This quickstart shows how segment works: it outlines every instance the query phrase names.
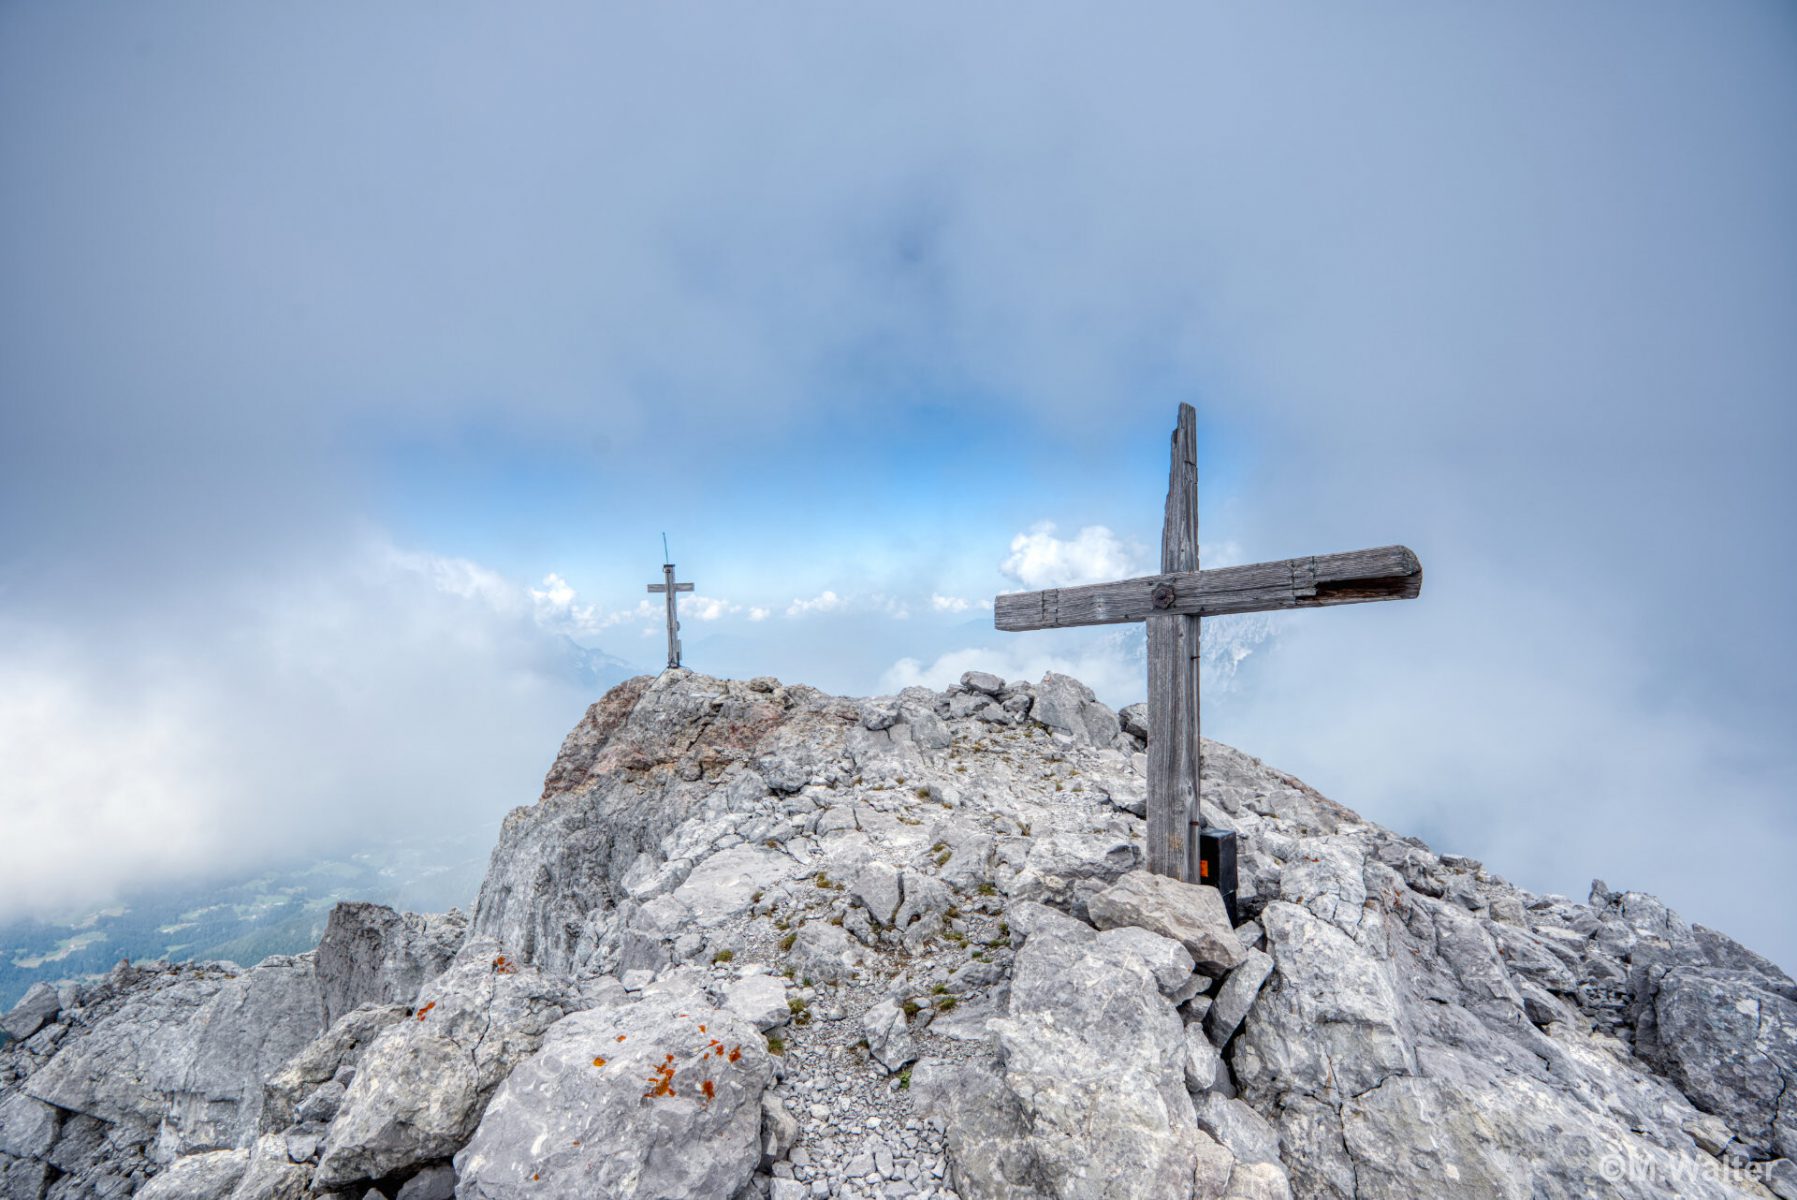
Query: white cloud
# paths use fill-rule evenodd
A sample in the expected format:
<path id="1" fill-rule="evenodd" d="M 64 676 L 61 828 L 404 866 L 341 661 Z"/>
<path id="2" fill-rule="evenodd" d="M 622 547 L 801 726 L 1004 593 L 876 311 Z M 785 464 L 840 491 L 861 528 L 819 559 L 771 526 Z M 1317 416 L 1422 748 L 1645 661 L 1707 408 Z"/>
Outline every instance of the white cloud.
<path id="1" fill-rule="evenodd" d="M 747 615 L 749 620 L 753 622 L 758 622 L 766 620 L 770 616 L 770 612 L 769 608 L 756 606 L 749 609 Z"/>
<path id="2" fill-rule="evenodd" d="M 552 572 L 544 577 L 542 588 L 526 589 L 534 605 L 536 618 L 539 624 L 573 634 L 586 634 L 617 622 L 601 615 L 593 605 L 576 605 L 576 590 L 558 574 Z"/>
<path id="3" fill-rule="evenodd" d="M 424 576 L 438 592 L 463 599 L 478 600 L 494 611 L 511 614 L 520 611 L 522 598 L 516 585 L 500 574 L 469 560 L 383 545 L 375 554 L 390 567 Z M 533 599 L 566 589 L 567 602 L 571 602 L 574 594 L 558 576 L 551 574 L 544 580 L 549 592 L 529 592 Z"/>
<path id="4" fill-rule="evenodd" d="M 551 573 L 544 577 L 542 590 L 530 589 L 530 596 L 539 603 L 553 609 L 564 609 L 571 605 L 577 593 L 559 574 Z"/>
<path id="5" fill-rule="evenodd" d="M 910 615 L 910 607 L 904 600 L 882 593 L 869 593 L 857 595 L 841 595 L 832 590 L 826 590 L 811 598 L 795 598 L 785 610 L 787 616 L 793 618 L 829 613 L 861 612 L 883 615 L 896 620 L 907 620 Z"/>
<path id="6" fill-rule="evenodd" d="M 967 611 L 971 606 L 970 601 L 963 597 L 938 594 L 932 594 L 930 601 L 933 610 L 940 613 L 959 613 Z"/>
<path id="7" fill-rule="evenodd" d="M 844 600 L 832 590 L 826 590 L 818 595 L 809 599 L 796 598 L 787 606 L 786 613 L 787 617 L 797 617 L 839 611 L 843 606 Z"/>
<path id="8" fill-rule="evenodd" d="M 1029 589 L 1072 586 L 1147 574 L 1142 547 L 1122 539 L 1103 525 L 1084 526 L 1072 540 L 1055 537 L 1055 523 L 1043 520 L 1012 539 L 1010 555 L 1000 564 L 1000 573 Z"/>
<path id="9" fill-rule="evenodd" d="M 132 887 L 227 870 L 253 870 L 266 862 L 419 829 L 493 828 L 508 806 L 534 795 L 558 737 L 592 698 L 571 676 L 561 635 L 536 620 L 533 590 L 555 608 L 556 584 L 529 590 L 467 560 L 401 551 L 376 543 L 332 558 L 290 563 L 281 573 L 236 583 L 198 619 L 113 629 L 104 642 L 70 636 L 35 621 L 0 616 L 0 825 L 33 847 L 0 872 L 0 919 L 96 902 Z"/>
<path id="10" fill-rule="evenodd" d="M 713 621 L 742 611 L 742 606 L 721 598 L 701 596 L 696 593 L 685 597 L 680 602 L 680 616 L 702 621 Z"/>

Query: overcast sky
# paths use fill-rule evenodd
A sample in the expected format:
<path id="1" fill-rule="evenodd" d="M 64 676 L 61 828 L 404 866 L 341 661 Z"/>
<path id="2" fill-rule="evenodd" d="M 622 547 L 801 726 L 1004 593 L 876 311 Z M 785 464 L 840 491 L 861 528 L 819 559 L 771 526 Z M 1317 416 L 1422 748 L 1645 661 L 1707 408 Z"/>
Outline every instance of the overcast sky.
<path id="1" fill-rule="evenodd" d="M 1198 406 L 1204 557 L 1213 564 L 1405 542 L 1427 568 L 1421 600 L 1215 624 L 1205 726 L 1360 811 L 1534 888 L 1582 896 L 1592 876 L 1649 892 L 1797 967 L 1797 928 L 1783 887 L 1796 852 L 1791 523 L 1797 508 L 1797 12 L 1786 3 L 1617 4 L 842 8 L 382 5 L 4 5 L 0 11 L 0 917 L 96 903 L 112 890 L 453 823 L 486 826 L 533 796 L 563 733 L 593 696 L 571 674 L 566 637 L 648 669 L 658 666 L 660 533 L 697 589 L 684 609 L 689 665 L 867 694 L 983 666 L 1013 677 L 1070 668 L 1118 704 L 1144 695 L 1137 642 L 1114 631 L 995 635 L 992 594 L 1152 569 L 1176 403 Z"/>

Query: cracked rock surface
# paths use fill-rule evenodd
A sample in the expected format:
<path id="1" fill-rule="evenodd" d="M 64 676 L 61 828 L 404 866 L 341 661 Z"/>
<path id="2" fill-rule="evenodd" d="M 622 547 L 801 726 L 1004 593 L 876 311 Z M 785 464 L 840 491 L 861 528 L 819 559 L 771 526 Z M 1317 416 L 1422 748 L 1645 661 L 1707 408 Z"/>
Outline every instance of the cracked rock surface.
<path id="1" fill-rule="evenodd" d="M 422 916 L 348 903 L 334 912 L 318 952 L 257 964 L 124 964 L 103 980 L 34 990 L 0 1025 L 0 1197 L 47 1200 L 140 1195 L 168 1200 L 494 1200 L 513 1197 L 930 1200 L 1492 1197 L 1797 1197 L 1797 985 L 1773 964 L 1642 894 L 1595 884 L 1586 903 L 1522 891 L 1477 864 L 1373 825 L 1281 772 L 1220 744 L 1204 743 L 1206 820 L 1238 832 L 1241 884 L 1235 928 L 1215 892 L 1144 873 L 1143 712 L 1112 713 L 1080 682 L 1054 674 L 1032 684 L 971 671 L 956 688 L 851 700 L 772 680 L 724 681 L 678 670 L 625 682 L 593 706 L 564 742 L 537 801 L 507 815 L 474 913 Z"/>

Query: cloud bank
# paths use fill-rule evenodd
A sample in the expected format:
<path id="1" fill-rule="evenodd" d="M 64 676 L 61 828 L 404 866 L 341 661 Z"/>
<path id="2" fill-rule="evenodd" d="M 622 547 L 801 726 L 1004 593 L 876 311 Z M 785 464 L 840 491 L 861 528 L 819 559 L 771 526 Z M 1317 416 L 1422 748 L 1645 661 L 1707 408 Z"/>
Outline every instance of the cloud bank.
<path id="1" fill-rule="evenodd" d="M 525 17 L 462 5 L 347 10 L 215 8 L 179 24 L 159 10 L 10 5 L 0 19 L 0 487 L 0 709 L 9 719 L 0 816 L 46 839 L 13 899 L 161 869 L 122 832 L 113 851 L 69 840 L 81 820 L 160 837 L 171 870 L 349 829 L 525 800 L 577 705 L 547 647 L 566 634 L 657 659 L 644 567 L 669 527 L 716 605 L 691 612 L 690 660 L 865 692 L 910 658 L 931 678 L 970 645 L 1021 674 L 1052 658 L 1124 692 L 1101 630 L 1045 645 L 975 635 L 986 614 L 931 603 L 1132 570 L 1153 558 L 1173 403 L 1199 405 L 1204 538 L 1249 560 L 1406 541 L 1429 571 L 1420 602 L 1298 614 L 1240 665 L 1239 691 L 1206 710 L 1206 724 L 1377 818 L 1485 858 L 1521 883 L 1578 892 L 1591 868 L 1797 963 L 1797 929 L 1763 903 L 1796 848 L 1791 558 L 1797 329 L 1797 29 L 1785 4 L 1713 6 L 1136 8 L 1095 21 L 1089 9 L 722 12 L 542 5 Z"/>

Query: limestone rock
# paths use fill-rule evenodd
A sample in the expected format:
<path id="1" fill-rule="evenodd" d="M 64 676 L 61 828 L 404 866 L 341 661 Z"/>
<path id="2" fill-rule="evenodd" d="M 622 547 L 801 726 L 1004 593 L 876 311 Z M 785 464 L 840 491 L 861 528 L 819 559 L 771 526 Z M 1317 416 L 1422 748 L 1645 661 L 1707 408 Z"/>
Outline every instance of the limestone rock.
<path id="1" fill-rule="evenodd" d="M 1032 900 L 1063 908 L 1074 904 L 1083 883 L 1102 887 L 1137 869 L 1143 861 L 1141 845 L 1122 834 L 1057 833 L 1031 839 L 1024 866 L 1004 888 L 1012 900 Z"/>
<path id="2" fill-rule="evenodd" d="M 1022 946 L 1028 938 L 1043 930 L 1058 940 L 1090 940 L 1097 935 L 1092 927 L 1058 909 L 1033 901 L 1012 901 L 1005 909 L 1013 946 Z"/>
<path id="3" fill-rule="evenodd" d="M 1135 955 L 1148 967 L 1163 994 L 1171 996 L 1193 980 L 1195 966 L 1191 954 L 1177 941 L 1135 926 L 1110 928 L 1099 934 L 1097 940 Z"/>
<path id="4" fill-rule="evenodd" d="M 1116 714 L 1098 701 L 1090 688 L 1071 677 L 1049 671 L 1036 687 L 1031 717 L 1052 729 L 1068 734 L 1077 741 L 1102 746 L 1109 746 L 1121 729 Z"/>
<path id="5" fill-rule="evenodd" d="M 761 1098 L 762 1112 L 761 1136 L 762 1164 L 766 1166 L 788 1154 L 799 1135 L 799 1125 L 779 1098 L 770 1092 L 764 1091 Z"/>
<path id="6" fill-rule="evenodd" d="M 1216 1086 L 1224 1070 L 1221 1058 L 1216 1048 L 1205 1035 L 1199 1024 L 1186 1024 L 1184 1031 L 1185 1049 L 1184 1071 L 1187 1090 L 1194 1093 L 1205 1092 Z"/>
<path id="7" fill-rule="evenodd" d="M 56 989 L 47 983 L 40 982 L 33 985 L 5 1016 L 0 1018 L 0 1030 L 13 1038 L 21 1040 L 28 1038 L 52 1020 L 61 1007 Z"/>
<path id="8" fill-rule="evenodd" d="M 1696 1106 L 1720 1116 L 1743 1144 L 1761 1156 L 1797 1158 L 1797 1104 L 1786 1099 L 1797 1080 L 1797 1003 L 1760 985 L 1759 978 L 1746 972 L 1680 967 L 1660 978 L 1652 1003 L 1651 1053 Z"/>
<path id="9" fill-rule="evenodd" d="M 247 1149 L 204 1152 L 177 1159 L 136 1193 L 136 1200 L 223 1200 L 231 1195 L 246 1172 L 251 1156 Z"/>
<path id="10" fill-rule="evenodd" d="M 333 908 L 316 953 L 316 967 L 327 1025 L 362 1004 L 410 1004 L 425 981 L 435 977 L 448 967 L 466 932 L 466 918 L 457 912 L 434 916 L 400 913 L 384 905 L 343 901 Z"/>
<path id="11" fill-rule="evenodd" d="M 756 972 L 728 985 L 724 1005 L 762 1032 L 786 1023 L 790 1016 L 786 986 L 779 978 Z"/>
<path id="12" fill-rule="evenodd" d="M 960 683 L 962 687 L 971 691 L 979 692 L 991 697 L 999 697 L 1006 689 L 1006 682 L 1001 678 L 991 673 L 978 671 L 968 671 L 961 676 Z"/>
<path id="13" fill-rule="evenodd" d="M 1016 959 L 1007 1017 L 993 1021 L 1004 1082 L 1029 1128 L 1028 1141 L 1050 1195 L 1066 1200 L 1113 1195 L 1114 1180 L 1129 1180 L 1129 1196 L 1188 1197 L 1197 1165 L 1191 1101 L 1184 1086 L 1186 1048 L 1182 1023 L 1141 957 L 1115 942 L 1058 938 L 1040 931 L 1028 939 Z"/>
<path id="14" fill-rule="evenodd" d="M 245 1146 L 254 1135 L 262 1103 L 263 1080 L 322 1030 L 322 1003 L 310 956 L 270 958 L 251 970 L 229 978 L 174 977 L 167 985 L 141 991 L 31 1077 L 24 1090 L 38 1099 L 118 1125 L 161 1128 L 160 1141 L 174 1153 Z"/>
<path id="15" fill-rule="evenodd" d="M 917 1051 L 911 1038 L 906 1015 L 898 1002 L 890 999 L 869 1007 L 863 1017 L 862 1026 L 869 1045 L 869 1053 L 890 1072 L 896 1072 L 917 1057 Z"/>
<path id="16" fill-rule="evenodd" d="M 876 926 L 889 926 L 893 924 L 901 898 L 900 869 L 889 863 L 873 860 L 864 864 L 850 883 L 850 892 L 867 910 Z"/>
<path id="17" fill-rule="evenodd" d="M 702 928 L 713 927 L 749 908 L 755 894 L 777 885 L 795 874 L 795 865 L 790 858 L 763 848 L 744 845 L 724 850 L 712 855 L 692 871 L 672 895 L 691 911 L 694 921 Z"/>
<path id="18" fill-rule="evenodd" d="M 507 816 L 468 938 L 440 976 L 427 978 L 458 940 L 456 921 L 346 905 L 316 955 L 258 965 L 137 963 L 35 997 L 15 1015 L 29 1035 L 0 1043 L 0 1195 L 28 1200 L 229 1194 L 233 1200 L 447 1200 L 462 1155 L 462 1197 L 561 1194 L 817 1200 L 834 1192 L 873 1200 L 1172 1196 L 1184 1200 L 1433 1196 L 1797 1196 L 1790 1130 L 1796 984 L 1772 963 L 1645 895 L 1596 884 L 1585 903 L 1516 889 L 1484 866 L 1373 825 L 1283 773 L 1219 743 L 1203 743 L 1207 814 L 1239 835 L 1243 925 L 1229 930 L 1216 894 L 1143 874 L 1141 711 L 1114 716 L 1072 680 L 996 686 L 992 678 L 859 703 L 767 679 L 735 683 L 676 669 L 615 688 L 571 732 L 536 804 Z M 726 1089 L 714 1036 L 756 1075 Z M 1717 1159 L 1752 1159 L 1756 1183 L 1730 1188 Z M 760 1029 L 778 1030 L 780 1057 L 765 1052 Z M 651 1092 L 672 1052 L 668 1095 Z"/>
<path id="19" fill-rule="evenodd" d="M 298 1112 L 323 1088 L 336 1085 L 331 1117 L 341 1105 L 343 1085 L 336 1078 L 347 1069 L 353 1071 L 363 1052 L 385 1028 L 408 1018 L 414 1010 L 405 1005 L 364 1005 L 348 1012 L 279 1067 L 264 1085 L 260 1132 L 276 1132 L 305 1119 Z"/>
<path id="20" fill-rule="evenodd" d="M 428 1167 L 414 1175 L 401 1186 L 393 1200 L 452 1200 L 455 1194 L 457 1180 L 453 1166 L 448 1163 L 440 1163 Z"/>
<path id="21" fill-rule="evenodd" d="M 1397 993 L 1383 967 L 1343 932 L 1295 905 L 1276 901 L 1262 914 L 1278 977 L 1250 1012 L 1235 1065 L 1251 1100 L 1263 1094 L 1262 1086 L 1299 1087 L 1307 1094 L 1328 1097 L 1359 1095 L 1394 1075 L 1415 1073 L 1414 1051 Z"/>
<path id="22" fill-rule="evenodd" d="M 532 968 L 499 963 L 490 942 L 473 944 L 456 965 L 422 989 L 416 1014 L 384 1029 L 363 1055 L 324 1144 L 314 1183 L 320 1190 L 379 1178 L 455 1154 L 472 1134 L 492 1094 L 516 1064 L 537 1049 L 546 1030 L 561 1018 L 572 997 L 565 981 Z"/>
<path id="23" fill-rule="evenodd" d="M 60 1131 L 61 1118 L 56 1108 L 22 1092 L 13 1091 L 0 1097 L 0 1154 L 22 1159 L 46 1157 L 56 1141 Z"/>
<path id="24" fill-rule="evenodd" d="M 555 1024 L 538 1050 L 516 1068 L 489 1105 L 472 1140 L 456 1160 L 462 1200 L 495 1200 L 524 1195 L 585 1200 L 591 1197 L 730 1197 L 745 1184 L 761 1159 L 762 1094 L 772 1078 L 772 1068 L 755 1028 L 726 1010 L 687 1007 L 670 997 L 650 997 L 635 1005 L 579 1012 Z"/>
<path id="25" fill-rule="evenodd" d="M 959 1194 L 969 1200 L 1037 1200 L 1052 1193 L 1046 1168 L 1039 1159 L 1022 1103 L 996 1074 L 976 1064 L 926 1059 L 913 1068 L 911 1091 L 916 1104 L 925 1111 L 939 1114 L 946 1128 L 950 1177 Z"/>
<path id="26" fill-rule="evenodd" d="M 1249 950 L 1244 959 L 1225 979 L 1208 1011 L 1205 1022 L 1206 1028 L 1216 1045 L 1224 1047 L 1239 1028 L 1273 968 L 1273 957 L 1259 950 Z"/>
<path id="27" fill-rule="evenodd" d="M 1246 955 L 1231 926 L 1220 893 L 1212 887 L 1184 883 L 1137 869 L 1120 877 L 1113 885 L 1089 899 L 1088 908 L 1094 924 L 1103 930 L 1135 925 L 1180 942 L 1192 956 L 1199 969 L 1216 974 L 1234 969 Z"/>
<path id="28" fill-rule="evenodd" d="M 864 955 L 838 926 L 812 923 L 797 931 L 789 959 L 797 976 L 823 982 L 843 981 L 854 977 L 856 964 Z"/>

